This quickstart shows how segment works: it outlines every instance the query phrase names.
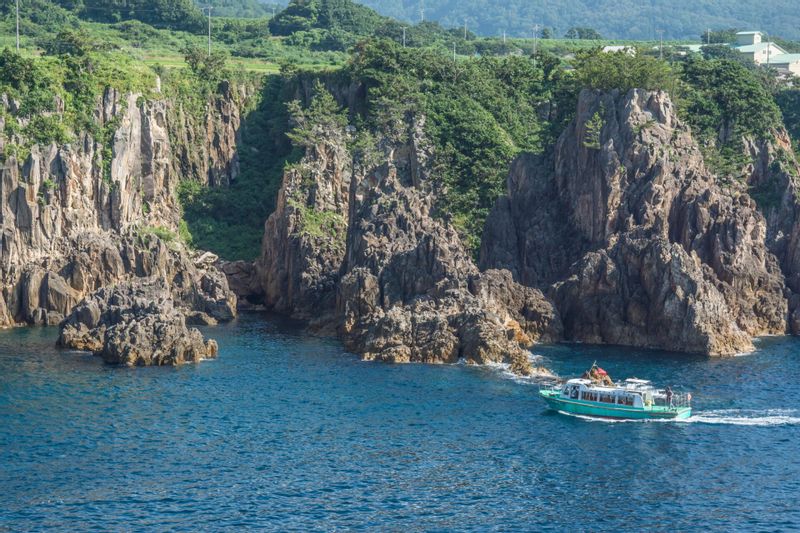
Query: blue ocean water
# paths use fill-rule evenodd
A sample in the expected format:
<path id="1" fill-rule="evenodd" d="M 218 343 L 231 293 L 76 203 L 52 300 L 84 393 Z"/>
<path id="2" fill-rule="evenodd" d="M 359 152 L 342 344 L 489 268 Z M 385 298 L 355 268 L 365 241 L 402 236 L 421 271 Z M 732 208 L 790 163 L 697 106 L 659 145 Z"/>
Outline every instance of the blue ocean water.
<path id="1" fill-rule="evenodd" d="M 182 368 L 111 368 L 89 355 L 54 350 L 54 329 L 19 329 L 0 333 L 0 530 L 238 530 L 249 528 L 276 530 L 486 531 L 591 530 L 710 530 L 775 531 L 800 527 L 800 340 L 787 337 L 761 340 L 758 353 L 733 359 L 710 359 L 676 354 L 580 346 L 537 347 L 547 365 L 562 375 L 575 375 L 597 359 L 614 377 L 640 376 L 693 390 L 697 415 L 687 422 L 605 422 L 580 419 L 546 411 L 533 382 L 511 378 L 499 368 L 362 363 L 334 341 L 306 336 L 294 324 L 250 314 L 229 325 L 207 330 L 220 342 L 220 359 Z"/>

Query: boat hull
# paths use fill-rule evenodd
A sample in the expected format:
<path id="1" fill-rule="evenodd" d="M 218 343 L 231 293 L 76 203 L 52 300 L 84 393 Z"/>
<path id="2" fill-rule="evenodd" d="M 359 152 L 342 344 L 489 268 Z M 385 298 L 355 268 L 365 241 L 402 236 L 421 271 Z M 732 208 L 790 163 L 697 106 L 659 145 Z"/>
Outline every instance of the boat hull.
<path id="1" fill-rule="evenodd" d="M 577 400 L 566 399 L 553 394 L 547 394 L 551 391 L 540 391 L 540 395 L 547 403 L 550 408 L 562 412 L 593 417 L 621 419 L 661 419 L 682 420 L 691 416 L 691 407 L 681 407 L 672 409 L 665 407 L 637 408 L 618 405 L 604 405 L 597 402 L 588 402 Z"/>

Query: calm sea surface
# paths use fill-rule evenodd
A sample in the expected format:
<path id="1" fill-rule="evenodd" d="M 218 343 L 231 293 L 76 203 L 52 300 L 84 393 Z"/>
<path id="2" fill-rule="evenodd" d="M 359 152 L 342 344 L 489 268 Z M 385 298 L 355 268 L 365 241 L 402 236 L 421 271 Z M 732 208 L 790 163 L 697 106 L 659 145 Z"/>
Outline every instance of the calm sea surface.
<path id="1" fill-rule="evenodd" d="M 732 359 L 716 360 L 676 354 L 579 346 L 537 347 L 548 366 L 563 376 L 578 374 L 596 360 L 617 379 L 634 375 L 694 391 L 696 415 L 687 422 L 601 422 L 547 412 L 534 383 L 509 377 L 502 369 L 365 363 L 345 352 L 336 341 L 308 337 L 291 324 L 252 314 L 230 325 L 208 330 L 220 343 L 220 359 L 182 368 L 113 368 L 88 355 L 54 350 L 55 329 L 19 329 L 0 333 L 0 530 L 220 530 L 224 529 L 434 531 L 465 530 L 707 530 L 776 531 L 800 528 L 800 338 L 763 339 L 756 354 Z"/>

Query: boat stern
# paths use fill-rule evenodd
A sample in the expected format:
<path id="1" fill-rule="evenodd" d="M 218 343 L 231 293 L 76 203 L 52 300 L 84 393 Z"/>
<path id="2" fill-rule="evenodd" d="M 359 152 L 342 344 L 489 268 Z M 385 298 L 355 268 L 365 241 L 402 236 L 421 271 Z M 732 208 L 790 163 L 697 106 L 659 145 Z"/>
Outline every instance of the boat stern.
<path id="1" fill-rule="evenodd" d="M 676 410 L 675 420 L 683 420 L 687 419 L 691 417 L 692 409 L 691 407 L 681 407 Z"/>

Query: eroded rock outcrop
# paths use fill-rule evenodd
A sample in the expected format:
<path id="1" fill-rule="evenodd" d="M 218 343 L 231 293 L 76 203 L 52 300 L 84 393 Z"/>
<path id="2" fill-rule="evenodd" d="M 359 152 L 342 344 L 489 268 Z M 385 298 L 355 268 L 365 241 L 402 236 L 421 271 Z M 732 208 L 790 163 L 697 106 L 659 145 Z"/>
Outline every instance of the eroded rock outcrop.
<path id="1" fill-rule="evenodd" d="M 481 266 L 509 268 L 522 283 L 542 288 L 554 297 L 563 320 L 566 339 L 644 346 L 714 354 L 730 354 L 751 349 L 750 336 L 785 332 L 787 311 L 784 278 L 777 260 L 767 247 L 767 223 L 750 197 L 739 189 L 722 187 L 707 169 L 687 127 L 679 121 L 666 93 L 634 90 L 626 94 L 582 91 L 575 120 L 564 130 L 551 157 L 522 156 L 513 166 L 508 185 L 508 196 L 499 200 L 487 224 L 481 255 Z"/>
<path id="2" fill-rule="evenodd" d="M 189 253 L 176 239 L 180 214 L 176 190 L 181 179 L 193 179 L 210 186 L 228 184 L 239 172 L 236 145 L 241 124 L 240 109 L 253 89 L 225 84 L 212 100 L 204 123 L 187 115 L 177 103 L 167 99 L 149 100 L 138 94 L 122 94 L 109 87 L 102 96 L 93 115 L 98 129 L 111 139 L 95 139 L 87 132 L 75 132 L 74 141 L 65 145 L 33 145 L 24 163 L 8 156 L 0 171 L 0 327 L 16 324 L 59 324 L 82 301 L 108 285 L 164 283 L 168 287 L 173 311 L 196 323 L 209 324 L 232 319 L 236 312 L 236 297 L 229 289 L 226 278 L 206 255 Z M 25 117 L 14 117 L 13 102 L 3 98 L 4 120 L 26 121 Z M 16 134 L 8 138 L 1 134 L 0 143 L 28 144 Z M 151 362 L 158 365 L 181 357 L 158 357 Z"/>
<path id="3" fill-rule="evenodd" d="M 744 152 L 752 162 L 746 170 L 748 187 L 751 195 L 767 219 L 767 245 L 778 261 L 784 274 L 787 286 L 792 292 L 789 301 L 790 312 L 789 329 L 794 334 L 800 334 L 800 166 L 793 153 L 791 140 L 784 129 L 773 131 L 769 138 L 759 141 L 744 139 Z"/>
<path id="4" fill-rule="evenodd" d="M 440 363 L 462 360 L 472 363 L 507 363 L 519 374 L 533 373 L 527 348 L 539 339 L 558 337 L 561 324 L 552 305 L 540 291 L 515 284 L 507 271 L 478 272 L 453 227 L 433 215 L 434 194 L 429 166 L 431 155 L 424 138 L 422 124 L 411 119 L 405 125 L 407 130 L 399 142 L 382 141 L 369 161 L 353 156 L 345 146 L 345 131 L 327 131 L 322 144 L 308 147 L 304 160 L 285 174 L 277 208 L 267 223 L 259 269 L 268 305 L 312 320 L 314 327 L 337 330 L 347 348 L 370 360 Z"/>
<path id="5" fill-rule="evenodd" d="M 130 366 L 175 365 L 217 357 L 217 346 L 214 340 L 205 341 L 197 329 L 187 328 L 185 315 L 182 310 L 175 307 L 172 292 L 162 280 L 145 282 L 127 282 L 102 288 L 75 308 L 62 324 L 58 343 L 61 347 L 90 351 L 108 363 Z"/>
<path id="6" fill-rule="evenodd" d="M 275 211 L 266 222 L 261 255 L 257 267 L 262 284 L 264 301 L 268 308 L 303 319 L 330 320 L 328 315 L 335 307 L 339 269 L 344 257 L 350 182 L 352 174 L 352 159 L 345 145 L 345 131 L 332 127 L 318 133 L 319 142 L 310 144 L 303 160 L 285 172 Z M 324 126 L 314 125 L 320 131 Z"/>

